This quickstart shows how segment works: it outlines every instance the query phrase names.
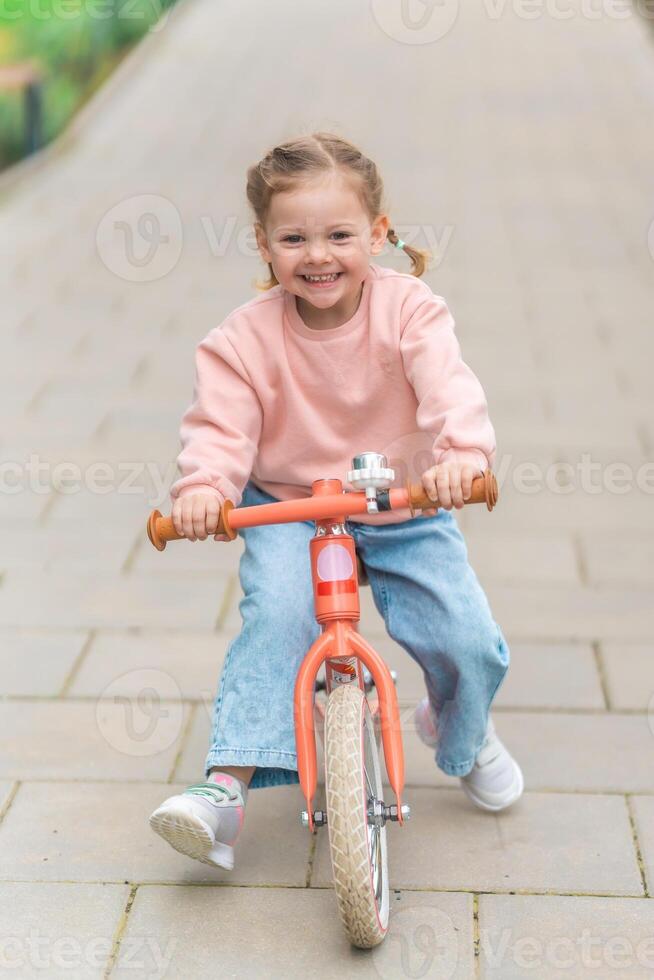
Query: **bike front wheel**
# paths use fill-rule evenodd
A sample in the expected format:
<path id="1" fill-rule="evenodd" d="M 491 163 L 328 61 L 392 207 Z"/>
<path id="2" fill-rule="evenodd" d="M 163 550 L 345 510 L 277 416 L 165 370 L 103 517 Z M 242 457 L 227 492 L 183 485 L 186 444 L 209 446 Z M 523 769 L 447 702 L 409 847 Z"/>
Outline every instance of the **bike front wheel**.
<path id="1" fill-rule="evenodd" d="M 386 829 L 380 813 L 383 796 L 381 773 L 374 723 L 364 693 L 353 682 L 334 689 L 328 698 L 324 728 L 326 808 L 332 868 L 339 913 L 350 942 L 359 948 L 371 948 L 382 942 L 388 929 L 389 911 L 389 892 Z"/>

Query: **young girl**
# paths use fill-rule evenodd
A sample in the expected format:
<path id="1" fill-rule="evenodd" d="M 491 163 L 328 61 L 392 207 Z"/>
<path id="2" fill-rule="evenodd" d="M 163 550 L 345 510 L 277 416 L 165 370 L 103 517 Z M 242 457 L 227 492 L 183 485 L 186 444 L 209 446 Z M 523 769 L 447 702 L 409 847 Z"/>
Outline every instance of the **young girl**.
<path id="1" fill-rule="evenodd" d="M 347 521 L 389 633 L 423 669 L 427 694 L 416 710 L 416 727 L 443 772 L 460 777 L 463 789 L 478 808 L 499 812 L 517 800 L 523 791 L 522 771 L 495 733 L 488 710 L 509 665 L 509 650 L 467 557 L 466 546 L 450 508 L 461 508 L 475 478 L 494 462 L 495 439 L 482 386 L 461 357 L 449 308 L 419 277 L 428 254 L 403 243 L 391 228 L 382 201 L 383 185 L 375 164 L 344 139 L 326 132 L 278 145 L 248 171 L 247 194 L 254 213 L 258 247 L 271 272 L 262 294 L 238 307 L 197 346 L 194 399 L 181 422 L 180 478 L 171 488 L 173 522 L 178 532 L 193 541 L 216 533 L 220 504 L 228 497 L 237 507 L 309 495 L 315 478 L 344 477 L 355 454 L 371 449 L 386 454 L 401 486 L 407 476 L 396 468 L 419 459 L 423 487 L 442 507 L 412 518 L 409 510 L 360 515 Z M 308 544 L 316 526 L 309 522 L 242 529 L 245 548 L 240 563 L 242 632 L 229 644 L 214 708 L 212 741 L 201 782 L 166 800 L 150 817 L 151 827 L 179 851 L 208 864 L 233 869 L 233 847 L 243 825 L 248 788 L 298 783 L 294 733 L 293 690 L 299 664 L 321 630 L 315 620 Z M 412 274 L 399 273 L 371 262 L 389 240 L 412 260 Z"/>

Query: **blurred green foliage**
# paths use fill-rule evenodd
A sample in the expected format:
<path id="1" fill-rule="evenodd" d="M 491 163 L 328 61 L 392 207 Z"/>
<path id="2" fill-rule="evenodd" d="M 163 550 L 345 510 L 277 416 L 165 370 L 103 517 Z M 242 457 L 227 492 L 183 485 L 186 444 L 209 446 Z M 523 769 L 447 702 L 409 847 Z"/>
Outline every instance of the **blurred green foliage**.
<path id="1" fill-rule="evenodd" d="M 74 113 L 99 86 L 133 45 L 158 22 L 175 0 L 0 0 L 0 66 L 33 59 L 40 66 L 45 76 L 42 87 L 44 143 L 49 141 L 61 131 Z M 0 169 L 17 160 L 25 154 L 25 128 L 23 91 L 0 91 Z"/>

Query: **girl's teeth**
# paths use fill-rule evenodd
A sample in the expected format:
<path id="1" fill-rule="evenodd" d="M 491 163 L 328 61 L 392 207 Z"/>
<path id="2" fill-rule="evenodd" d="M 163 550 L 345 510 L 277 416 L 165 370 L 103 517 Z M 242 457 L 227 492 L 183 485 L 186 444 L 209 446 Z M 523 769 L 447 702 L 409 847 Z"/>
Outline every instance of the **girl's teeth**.
<path id="1" fill-rule="evenodd" d="M 310 282 L 321 282 L 334 281 L 338 278 L 338 274 L 331 274 L 333 275 L 317 276 L 309 276 L 305 275 L 303 278 Z"/>

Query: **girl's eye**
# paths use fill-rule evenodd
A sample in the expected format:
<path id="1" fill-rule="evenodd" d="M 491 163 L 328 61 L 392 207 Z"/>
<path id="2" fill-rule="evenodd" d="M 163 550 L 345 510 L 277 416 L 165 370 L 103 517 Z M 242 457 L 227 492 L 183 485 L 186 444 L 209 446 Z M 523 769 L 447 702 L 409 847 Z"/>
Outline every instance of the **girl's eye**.
<path id="1" fill-rule="evenodd" d="M 287 242 L 291 244 L 297 244 L 303 237 L 295 233 L 284 237 L 281 241 Z M 336 239 L 339 241 L 342 241 L 352 236 L 349 233 L 342 231 L 332 232 L 332 236 L 340 236 Z"/>

